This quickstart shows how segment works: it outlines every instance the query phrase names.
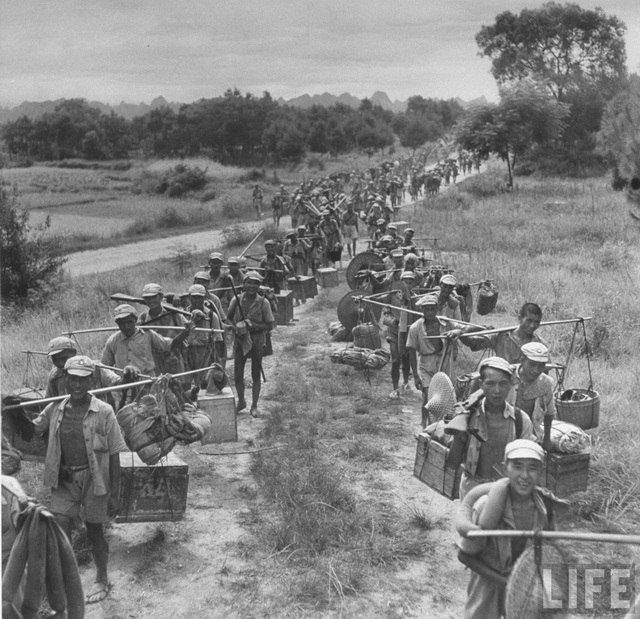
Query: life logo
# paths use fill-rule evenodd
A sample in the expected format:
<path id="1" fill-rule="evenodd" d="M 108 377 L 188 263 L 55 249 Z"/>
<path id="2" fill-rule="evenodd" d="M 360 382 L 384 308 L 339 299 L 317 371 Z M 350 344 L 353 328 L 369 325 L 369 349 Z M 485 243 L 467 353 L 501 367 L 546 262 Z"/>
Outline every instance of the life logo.
<path id="1" fill-rule="evenodd" d="M 609 611 L 627 611 L 632 608 L 636 594 L 636 564 L 607 565 L 603 564 L 555 564 L 539 566 L 541 590 L 538 595 L 540 614 L 544 616 L 570 616 L 584 614 L 595 616 L 594 613 Z"/>

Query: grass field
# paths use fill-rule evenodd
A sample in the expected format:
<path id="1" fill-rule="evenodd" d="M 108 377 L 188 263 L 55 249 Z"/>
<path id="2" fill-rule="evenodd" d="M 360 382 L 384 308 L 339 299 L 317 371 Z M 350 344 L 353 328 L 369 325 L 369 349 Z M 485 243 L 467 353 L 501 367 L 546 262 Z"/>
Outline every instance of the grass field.
<path id="1" fill-rule="evenodd" d="M 441 522 L 420 504 L 401 513 L 390 503 L 393 489 L 381 478 L 391 471 L 395 446 L 402 440 L 394 418 L 400 410 L 384 398 L 390 389 L 386 368 L 368 385 L 363 377 L 329 363 L 324 330 L 334 315 L 340 292 L 327 293 L 304 317 L 309 326 L 285 339 L 280 356 L 272 361 L 266 398 L 270 412 L 261 439 L 282 446 L 272 457 L 255 456 L 252 467 L 255 508 L 244 518 L 260 543 L 244 549 L 249 554 L 260 551 L 255 560 L 276 591 L 265 610 L 275 615 L 293 609 L 302 614 L 339 615 L 364 604 L 369 611 L 385 616 L 397 615 L 378 594 L 386 588 L 402 586 L 392 575 L 401 566 L 430 552 L 451 553 L 436 543 Z M 593 530 L 636 533 L 640 506 L 640 473 L 637 461 L 640 427 L 635 404 L 640 378 L 638 312 L 640 256 L 636 247 L 639 231 L 628 217 L 624 196 L 611 192 L 605 178 L 580 183 L 559 179 L 518 179 L 515 192 L 476 199 L 472 194 L 491 193 L 497 173 L 494 169 L 479 179 L 465 181 L 460 188 L 401 212 L 401 217 L 411 221 L 418 237 L 437 236 L 450 264 L 465 282 L 493 278 L 500 290 L 496 314 L 471 319 L 494 324 L 514 324 L 519 307 L 527 300 L 541 305 L 545 320 L 591 317 L 586 323 L 593 385 L 602 398 L 600 426 L 590 432 L 593 438 L 589 491 L 577 496 L 570 518 L 562 526 Z M 2 312 L 2 379 L 3 393 L 27 381 L 33 386 L 41 385 L 47 370 L 46 360 L 37 356 L 29 368 L 23 349 L 43 350 L 50 338 L 68 329 L 111 325 L 109 295 L 116 291 L 137 294 L 144 282 L 159 281 L 167 289 L 183 289 L 187 282 L 168 258 L 160 263 L 60 284 L 60 293 L 51 304 L 26 316 Z M 571 549 L 577 562 L 631 561 L 631 549 L 585 547 Z M 540 333 L 556 361 L 565 362 L 571 339 L 571 326 L 541 328 Z M 580 336 L 577 352 L 570 360 L 566 388 L 588 386 L 589 368 Z M 83 351 L 98 358 L 105 335 L 83 336 Z M 447 584 L 443 569 L 433 579 L 447 602 Z M 248 597 L 258 596 L 260 584 L 252 581 Z M 417 601 L 415 596 L 406 596 L 407 608 Z M 466 353 L 460 364 L 474 362 Z"/>

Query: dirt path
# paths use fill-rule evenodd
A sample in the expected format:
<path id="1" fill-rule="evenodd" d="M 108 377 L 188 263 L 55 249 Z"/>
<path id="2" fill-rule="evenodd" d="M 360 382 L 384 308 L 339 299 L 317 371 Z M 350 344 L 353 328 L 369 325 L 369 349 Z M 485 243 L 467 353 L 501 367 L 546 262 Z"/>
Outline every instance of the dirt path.
<path id="1" fill-rule="evenodd" d="M 210 251 L 222 245 L 224 241 L 222 231 L 217 229 L 133 243 L 102 249 L 79 252 L 71 254 L 64 268 L 72 277 L 106 272 L 146 262 L 154 261 L 166 257 L 171 254 L 176 246 L 183 246 L 192 248 L 196 251 Z M 257 230 L 262 226 L 262 222 L 255 221 L 244 224 L 247 228 Z M 290 218 L 283 218 L 283 226 L 287 226 Z"/>
<path id="2" fill-rule="evenodd" d="M 266 561 L 276 560 L 253 553 L 260 545 L 248 526 L 255 503 L 255 487 L 249 468 L 249 454 L 223 455 L 230 452 L 250 451 L 260 447 L 257 436 L 265 421 L 242 413 L 237 416 L 239 443 L 203 446 L 199 444 L 176 448 L 175 453 L 188 463 L 190 478 L 185 518 L 179 522 L 112 525 L 108 536 L 111 549 L 110 572 L 113 590 L 104 602 L 87 607 L 86 619 L 129 619 L 144 618 L 173 619 L 276 616 L 270 608 L 271 598 L 282 594 L 264 572 Z M 419 416 L 420 396 L 415 391 L 389 410 L 393 433 L 387 441 L 392 463 L 370 473 L 381 482 L 361 489 L 363 494 L 395 506 L 403 518 L 409 519 L 415 508 L 435 522 L 426 556 L 406 561 L 403 568 L 389 573 L 386 586 L 366 594 L 366 612 L 359 611 L 358 596 L 343 613 L 319 615 L 300 611 L 303 616 L 371 616 L 371 607 L 378 609 L 373 616 L 390 617 L 404 616 L 443 619 L 459 618 L 465 597 L 466 575 L 455 557 L 455 537 L 449 521 L 456 504 L 432 491 L 412 475 L 415 447 L 414 433 Z M 265 361 L 267 380 L 263 392 L 265 412 L 278 403 L 269 396 L 275 387 L 278 361 L 292 341 L 304 337 L 313 342 L 305 354 L 318 356 L 327 364 L 327 351 L 345 346 L 329 342 L 321 326 L 335 319 L 335 307 L 313 308 L 316 302 L 323 304 L 323 290 L 320 296 L 295 311 L 296 322 L 290 327 L 277 327 L 274 337 L 275 355 Z M 373 387 L 387 393 L 389 377 L 386 368 L 373 378 Z M 94 573 L 92 565 L 82 569 L 84 590 L 91 586 Z M 302 616 L 291 609 L 285 616 Z M 386 400 L 379 407 L 389 408 Z M 364 380 L 360 374 L 352 380 Z"/>
<path id="3" fill-rule="evenodd" d="M 64 268 L 72 277 L 106 272 L 138 264 L 157 260 L 171 254 L 176 245 L 190 247 L 198 251 L 210 251 L 223 245 L 224 240 L 220 229 L 212 229 L 200 232 L 179 235 L 158 239 L 137 242 L 103 249 L 78 252 L 70 254 Z M 404 203 L 399 213 L 400 219 L 411 218 L 409 207 L 414 205 L 407 193 L 407 199 Z M 248 228 L 258 230 L 268 218 L 262 221 L 255 221 L 242 224 Z M 289 216 L 283 216 L 281 222 L 281 226 L 284 230 L 291 225 Z M 441 186 L 441 193 L 451 189 L 455 184 Z M 460 174 L 457 181 L 461 181 L 470 175 Z M 99 225 L 98 219 L 95 225 Z"/>

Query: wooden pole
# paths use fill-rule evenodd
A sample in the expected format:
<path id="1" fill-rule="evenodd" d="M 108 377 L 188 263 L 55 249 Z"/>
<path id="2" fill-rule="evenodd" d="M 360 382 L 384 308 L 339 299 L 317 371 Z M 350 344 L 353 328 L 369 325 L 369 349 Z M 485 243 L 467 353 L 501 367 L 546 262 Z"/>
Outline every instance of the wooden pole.
<path id="1" fill-rule="evenodd" d="M 238 257 L 240 258 L 244 257 L 246 253 L 250 248 L 258 239 L 264 232 L 264 228 L 258 232 L 258 233 L 242 252 L 240 253 Z"/>
<path id="2" fill-rule="evenodd" d="M 68 336 L 76 334 L 83 334 L 103 332 L 109 332 L 118 331 L 119 327 L 116 326 L 112 327 L 106 327 L 69 331 L 62 334 Z M 137 325 L 137 328 L 144 330 L 169 331 L 175 330 L 178 331 L 186 330 L 186 327 L 178 326 L 169 326 Z M 226 331 L 220 329 L 193 328 L 192 331 L 199 332 L 212 332 L 223 333 Z"/>
<path id="3" fill-rule="evenodd" d="M 88 391 L 92 395 L 116 391 L 120 391 L 131 388 L 149 384 L 161 377 L 157 377 L 140 381 L 96 389 Z M 38 406 L 50 403 L 64 400 L 69 395 L 62 395 L 49 398 L 45 398 L 37 400 L 30 400 L 22 402 L 18 404 L 3 407 L 2 410 L 6 411 L 25 407 Z M 204 368 L 171 375 L 174 378 L 179 378 L 213 369 L 214 365 Z"/>
<path id="4" fill-rule="evenodd" d="M 463 333 L 461 337 L 472 336 L 482 336 L 506 332 L 517 330 L 519 325 L 516 326 L 506 327 L 480 331 Z M 547 326 L 560 324 L 575 323 L 591 320 L 591 317 L 581 317 L 579 318 L 541 322 L 539 326 Z"/>
<path id="5" fill-rule="evenodd" d="M 534 538 L 539 537 L 545 539 L 562 539 L 579 541 L 596 542 L 621 543 L 640 545 L 640 535 L 606 534 L 564 531 L 502 530 L 475 530 L 467 533 L 467 538 L 493 537 L 529 537 Z"/>

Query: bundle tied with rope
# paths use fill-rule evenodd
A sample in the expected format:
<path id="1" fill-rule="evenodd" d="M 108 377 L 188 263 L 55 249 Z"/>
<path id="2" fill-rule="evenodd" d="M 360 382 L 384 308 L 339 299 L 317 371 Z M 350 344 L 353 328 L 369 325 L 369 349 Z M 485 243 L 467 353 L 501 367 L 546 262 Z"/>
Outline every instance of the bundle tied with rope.
<path id="1" fill-rule="evenodd" d="M 349 365 L 359 370 L 381 369 L 390 361 L 390 353 L 381 349 L 371 350 L 366 348 L 350 347 L 341 351 L 330 354 L 331 362 L 339 364 Z"/>
<path id="2" fill-rule="evenodd" d="M 170 452 L 179 441 L 186 444 L 201 440 L 211 423 L 211 419 L 203 412 L 187 401 L 177 381 L 168 373 L 153 381 L 148 393 L 140 396 L 133 402 L 123 407 L 116 415 L 123 433 L 125 441 L 130 450 L 135 452 L 146 465 L 153 465 Z"/>

